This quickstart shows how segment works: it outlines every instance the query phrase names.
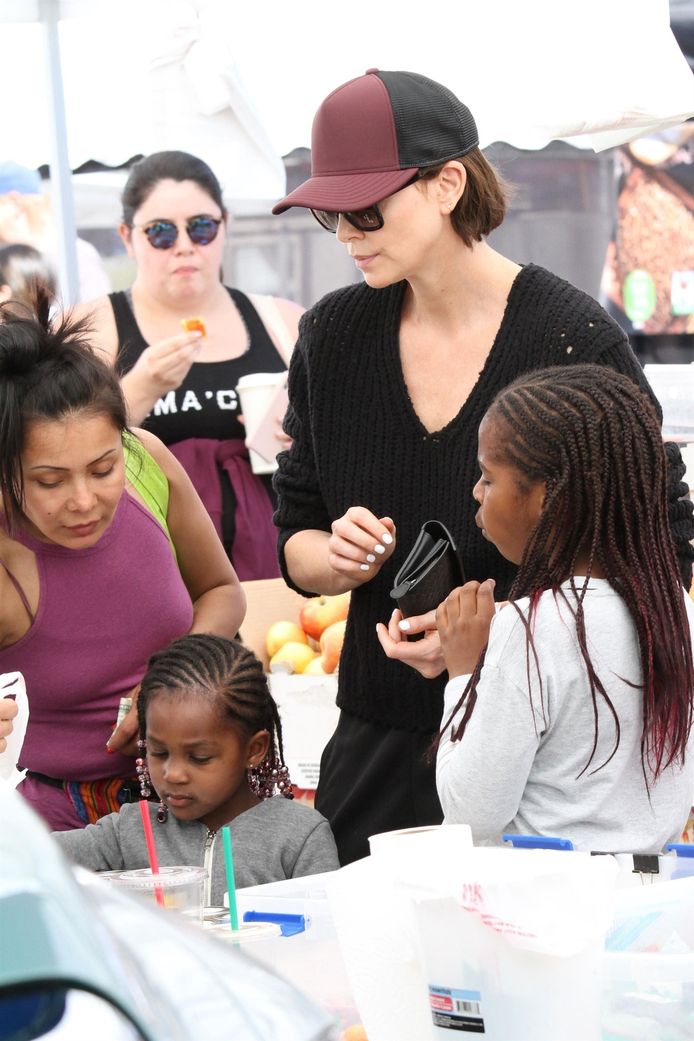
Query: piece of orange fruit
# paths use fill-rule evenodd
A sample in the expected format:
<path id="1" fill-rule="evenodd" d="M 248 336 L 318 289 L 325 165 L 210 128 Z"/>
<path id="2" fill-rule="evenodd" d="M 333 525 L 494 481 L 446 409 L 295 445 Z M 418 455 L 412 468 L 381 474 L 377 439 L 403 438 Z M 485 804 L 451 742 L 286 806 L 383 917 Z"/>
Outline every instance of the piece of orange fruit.
<path id="1" fill-rule="evenodd" d="M 206 331 L 204 323 L 202 319 L 198 317 L 191 317 L 193 318 L 181 319 L 181 324 L 185 332 L 199 331 L 204 336 L 206 335 Z"/>

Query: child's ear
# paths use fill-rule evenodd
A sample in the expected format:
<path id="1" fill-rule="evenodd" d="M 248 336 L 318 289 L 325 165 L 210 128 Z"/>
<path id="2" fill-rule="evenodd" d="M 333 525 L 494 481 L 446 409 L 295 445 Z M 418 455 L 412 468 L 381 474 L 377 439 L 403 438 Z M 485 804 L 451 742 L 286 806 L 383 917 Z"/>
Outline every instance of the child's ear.
<path id="1" fill-rule="evenodd" d="M 270 733 L 266 730 L 260 730 L 253 735 L 249 740 L 246 751 L 247 768 L 256 767 L 264 761 L 268 754 L 270 743 Z"/>
<path id="2" fill-rule="evenodd" d="M 539 481 L 534 489 L 535 503 L 537 509 L 538 519 L 544 509 L 547 495 L 547 483 L 544 481 Z"/>

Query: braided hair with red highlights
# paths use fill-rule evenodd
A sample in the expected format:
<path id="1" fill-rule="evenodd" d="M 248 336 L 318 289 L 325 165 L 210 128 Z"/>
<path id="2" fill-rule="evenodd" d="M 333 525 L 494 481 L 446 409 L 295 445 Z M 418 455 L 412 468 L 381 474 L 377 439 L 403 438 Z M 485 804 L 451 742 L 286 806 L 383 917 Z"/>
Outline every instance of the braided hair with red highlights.
<path id="1" fill-rule="evenodd" d="M 598 743 L 598 697 L 602 697 L 616 722 L 616 737 L 611 759 L 619 744 L 619 719 L 589 656 L 582 603 L 595 567 L 622 598 L 632 618 L 638 638 L 642 670 L 643 720 L 641 751 L 645 777 L 647 765 L 655 778 L 673 762 L 683 762 L 693 717 L 694 679 L 691 639 L 677 557 L 668 518 L 668 462 L 654 405 L 630 378 L 601 366 L 585 364 L 566 367 L 554 367 L 525 374 L 496 395 L 485 417 L 494 424 L 502 463 L 515 467 L 522 482 L 546 482 L 546 494 L 541 514 L 529 537 L 509 597 L 511 604 L 522 596 L 530 599 L 527 617 L 516 607 L 526 628 L 530 666 L 533 618 L 543 591 L 562 597 L 561 584 L 570 581 L 577 605 L 573 608 L 578 644 L 586 666 L 594 708 L 595 730 L 592 752 L 583 772 L 591 765 Z M 466 710 L 453 738 L 460 740 L 474 707 L 477 685 L 485 658 L 482 654 L 454 714 L 467 697 Z M 579 559 L 587 562 L 584 582 L 573 581 Z"/>

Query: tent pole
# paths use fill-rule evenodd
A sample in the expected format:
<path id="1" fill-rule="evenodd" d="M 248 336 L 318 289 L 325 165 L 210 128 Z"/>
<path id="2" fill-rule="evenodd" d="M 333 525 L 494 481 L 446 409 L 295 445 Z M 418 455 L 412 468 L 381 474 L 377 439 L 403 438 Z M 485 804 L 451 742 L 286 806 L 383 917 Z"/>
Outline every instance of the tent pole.
<path id="1" fill-rule="evenodd" d="M 58 238 L 58 274 L 63 306 L 68 307 L 77 302 L 79 281 L 78 276 L 75 221 L 70 168 L 67 144 L 67 134 L 58 27 L 59 17 L 59 0 L 40 0 L 40 17 L 44 33 L 49 78 L 51 118 L 50 176 L 54 215 L 56 221 Z"/>

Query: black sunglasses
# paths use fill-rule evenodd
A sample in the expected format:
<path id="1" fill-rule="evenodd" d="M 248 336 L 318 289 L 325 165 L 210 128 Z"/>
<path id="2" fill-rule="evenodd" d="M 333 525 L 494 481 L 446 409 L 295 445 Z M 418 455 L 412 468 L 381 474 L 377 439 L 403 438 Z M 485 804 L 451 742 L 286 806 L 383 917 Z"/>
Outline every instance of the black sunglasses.
<path id="1" fill-rule="evenodd" d="M 146 225 L 132 225 L 142 230 L 151 246 L 156 249 L 165 250 L 172 248 L 176 242 L 179 234 L 177 225 L 173 221 L 165 220 L 155 220 Z M 188 218 L 185 223 L 187 233 L 190 241 L 196 245 L 208 245 L 217 237 L 218 231 L 224 220 L 202 215 Z"/>
<path id="2" fill-rule="evenodd" d="M 323 228 L 335 234 L 338 228 L 340 215 L 344 217 L 353 227 L 362 232 L 367 232 L 381 229 L 384 225 L 384 219 L 378 204 L 374 204 L 363 209 L 355 211 L 332 211 L 309 208 L 311 213 Z M 394 195 L 408 187 L 423 176 L 422 172 L 418 172 L 408 182 L 390 195 Z"/>

